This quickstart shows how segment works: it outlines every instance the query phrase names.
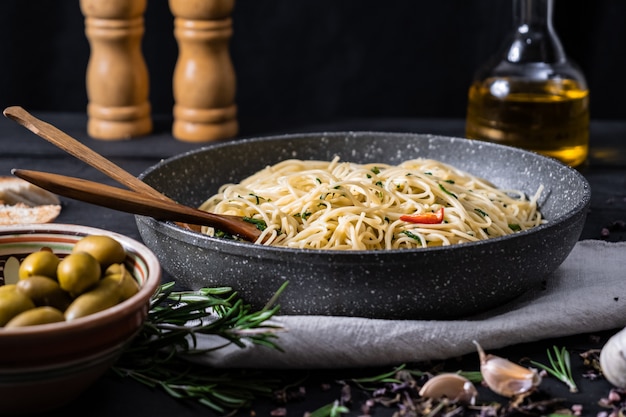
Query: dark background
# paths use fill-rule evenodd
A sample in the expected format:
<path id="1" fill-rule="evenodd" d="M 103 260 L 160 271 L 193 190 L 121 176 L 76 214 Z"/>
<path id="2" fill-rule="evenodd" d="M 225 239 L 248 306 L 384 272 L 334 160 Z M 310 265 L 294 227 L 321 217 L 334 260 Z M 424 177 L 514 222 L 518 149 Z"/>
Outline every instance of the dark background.
<path id="1" fill-rule="evenodd" d="M 237 100 L 241 133 L 260 132 L 331 121 L 362 118 L 461 118 L 465 116 L 466 94 L 475 70 L 498 49 L 511 25 L 512 0 L 376 0 L 237 0 L 233 14 L 234 34 L 231 40 L 231 54 L 237 77 Z M 0 8 L 0 106 L 20 105 L 31 111 L 58 111 L 85 112 L 87 101 L 84 78 L 90 52 L 78 0 L 1 0 Z M 622 82 L 626 68 L 626 2 L 622 0 L 556 0 L 554 23 L 567 53 L 583 70 L 591 91 L 591 117 L 595 119 L 626 119 L 626 87 Z M 149 0 L 145 18 L 146 30 L 143 40 L 143 49 L 151 80 L 150 98 L 154 114 L 170 115 L 173 104 L 171 81 L 177 55 L 177 45 L 172 33 L 173 19 L 166 0 Z"/>

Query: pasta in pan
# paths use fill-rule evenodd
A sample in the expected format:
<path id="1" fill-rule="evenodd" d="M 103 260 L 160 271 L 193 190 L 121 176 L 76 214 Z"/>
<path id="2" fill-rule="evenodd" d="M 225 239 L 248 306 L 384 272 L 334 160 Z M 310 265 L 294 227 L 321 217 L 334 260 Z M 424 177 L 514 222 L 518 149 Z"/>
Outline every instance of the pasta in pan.
<path id="1" fill-rule="evenodd" d="M 341 162 L 337 157 L 330 161 L 286 160 L 262 170 L 236 184 L 225 184 L 199 208 L 210 212 L 242 216 L 262 225 L 265 229 L 258 241 L 268 245 L 297 248 L 344 250 L 367 250 L 413 248 L 450 245 L 502 236 L 534 227 L 544 222 L 536 204 L 542 187 L 529 199 L 520 190 L 501 190 L 486 181 L 443 163 L 432 159 L 413 159 L 394 166 L 379 163 L 365 164 Z M 203 232 L 214 235 L 215 230 L 204 227 Z"/>

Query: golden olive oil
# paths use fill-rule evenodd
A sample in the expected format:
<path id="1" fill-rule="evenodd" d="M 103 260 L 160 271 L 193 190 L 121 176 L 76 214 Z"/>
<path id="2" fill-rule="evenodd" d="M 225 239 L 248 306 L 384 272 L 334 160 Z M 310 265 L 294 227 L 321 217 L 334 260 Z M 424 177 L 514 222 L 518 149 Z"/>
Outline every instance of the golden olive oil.
<path id="1" fill-rule="evenodd" d="M 558 159 L 571 166 L 578 166 L 586 160 L 589 144 L 589 92 L 575 81 L 558 79 L 543 81 L 518 80 L 512 78 L 490 78 L 473 84 L 469 91 L 466 127 L 466 137 L 490 141 L 531 150 Z"/>

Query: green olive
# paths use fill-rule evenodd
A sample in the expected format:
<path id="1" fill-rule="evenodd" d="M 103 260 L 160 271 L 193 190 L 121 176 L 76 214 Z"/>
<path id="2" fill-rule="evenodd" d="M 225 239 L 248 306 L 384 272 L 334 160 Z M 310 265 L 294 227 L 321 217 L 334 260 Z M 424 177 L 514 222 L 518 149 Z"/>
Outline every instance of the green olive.
<path id="1" fill-rule="evenodd" d="M 103 235 L 90 235 L 83 238 L 76 243 L 73 249 L 73 252 L 86 252 L 92 255 L 100 263 L 103 268 L 107 268 L 111 264 L 124 262 L 126 256 L 126 252 L 123 246 L 118 241 L 111 237 Z"/>
<path id="2" fill-rule="evenodd" d="M 13 317 L 5 326 L 5 328 L 10 328 L 30 326 L 50 323 L 61 322 L 65 320 L 63 313 L 54 307 L 42 306 L 27 310 Z"/>
<path id="3" fill-rule="evenodd" d="M 107 267 L 104 272 L 103 276 L 105 277 L 108 275 L 122 274 L 124 271 L 128 271 L 123 263 L 114 263 Z"/>
<path id="4" fill-rule="evenodd" d="M 78 296 L 65 311 L 64 315 L 66 320 L 70 321 L 99 312 L 114 306 L 121 302 L 122 298 L 119 289 L 119 282 L 109 277 L 105 277 L 92 289 Z"/>
<path id="5" fill-rule="evenodd" d="M 0 293 L 14 291 L 17 289 L 16 284 L 6 284 L 0 286 Z"/>
<path id="6" fill-rule="evenodd" d="M 59 310 L 63 311 L 68 307 L 72 300 L 69 294 L 62 290 L 58 282 L 50 278 L 43 276 L 32 276 L 28 278 L 20 280 L 16 285 L 18 289 L 30 298 L 36 306 L 49 306 L 54 307 Z"/>
<path id="7" fill-rule="evenodd" d="M 71 296 L 76 297 L 95 285 L 100 279 L 102 272 L 99 262 L 91 255 L 85 252 L 73 252 L 61 260 L 57 269 L 57 278 L 61 289 L 71 294 Z"/>
<path id="8" fill-rule="evenodd" d="M 137 282 L 132 275 L 123 264 L 112 264 L 105 272 L 105 278 L 111 278 L 119 283 L 119 289 L 122 299 L 125 300 L 131 297 L 139 291 L 139 286 Z"/>
<path id="9" fill-rule="evenodd" d="M 3 326 L 11 320 L 12 318 L 25 311 L 35 308 L 33 301 L 27 296 L 17 289 L 15 285 L 11 286 L 4 286 L 9 287 L 0 291 L 0 326 Z"/>
<path id="10" fill-rule="evenodd" d="M 48 250 L 40 250 L 27 255 L 21 263 L 18 272 L 19 278 L 24 279 L 36 275 L 41 275 L 56 279 L 57 268 L 60 261 L 59 257 L 50 251 Z"/>

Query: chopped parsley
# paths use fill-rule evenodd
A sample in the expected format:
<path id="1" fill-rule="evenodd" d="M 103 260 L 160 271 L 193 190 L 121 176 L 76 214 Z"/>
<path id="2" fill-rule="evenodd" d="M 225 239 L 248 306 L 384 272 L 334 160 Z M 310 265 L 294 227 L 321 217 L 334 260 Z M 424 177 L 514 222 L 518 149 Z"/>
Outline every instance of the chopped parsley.
<path id="1" fill-rule="evenodd" d="M 257 205 L 260 204 L 260 200 L 263 198 L 253 193 L 250 193 L 249 195 L 255 198 L 256 203 Z"/>
<path id="2" fill-rule="evenodd" d="M 438 185 L 441 190 L 445 193 L 453 197 L 458 199 L 458 197 L 453 193 L 447 190 L 443 185 L 439 183 Z"/>
<path id="3" fill-rule="evenodd" d="M 518 224 L 508 224 L 508 227 L 513 231 L 517 232 L 522 230 L 520 225 Z"/>
<path id="4" fill-rule="evenodd" d="M 255 225 L 259 230 L 264 231 L 267 227 L 267 225 L 265 221 L 260 219 L 256 219 L 249 217 L 243 217 L 243 220 L 249 223 L 251 223 Z"/>
<path id="5" fill-rule="evenodd" d="M 484 211 L 479 208 L 475 208 L 474 211 L 475 211 L 479 214 L 484 217 L 488 217 L 488 214 Z"/>
<path id="6" fill-rule="evenodd" d="M 295 214 L 294 217 L 303 219 L 304 220 L 308 219 L 312 214 L 311 212 L 305 211 L 307 212 L 299 213 Z"/>
<path id="7" fill-rule="evenodd" d="M 423 242 L 421 238 L 417 235 L 407 230 L 403 231 L 400 233 L 404 234 L 410 238 L 415 240 L 423 244 Z"/>
<path id="8" fill-rule="evenodd" d="M 232 240 L 238 240 L 233 235 L 223 231 L 219 229 L 214 229 L 214 237 L 219 238 L 229 239 Z"/>

